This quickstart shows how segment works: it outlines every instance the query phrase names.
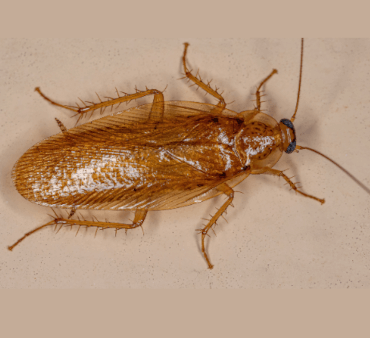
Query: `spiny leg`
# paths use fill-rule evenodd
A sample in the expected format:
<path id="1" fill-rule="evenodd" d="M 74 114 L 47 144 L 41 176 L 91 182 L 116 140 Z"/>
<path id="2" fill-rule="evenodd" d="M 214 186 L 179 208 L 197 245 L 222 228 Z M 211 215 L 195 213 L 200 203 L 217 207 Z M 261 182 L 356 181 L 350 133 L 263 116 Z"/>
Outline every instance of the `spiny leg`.
<path id="1" fill-rule="evenodd" d="M 207 262 L 209 269 L 210 269 L 214 268 L 210 261 L 205 249 L 205 239 L 208 233 L 208 232 L 217 221 L 222 214 L 226 211 L 227 207 L 232 203 L 234 197 L 234 193 L 233 189 L 229 187 L 225 182 L 217 187 L 217 189 L 221 191 L 226 195 L 229 196 L 227 200 L 216 213 L 209 221 L 207 225 L 202 229 L 199 230 L 202 236 L 202 251 L 205 258 Z"/>
<path id="2" fill-rule="evenodd" d="M 257 89 L 256 94 L 255 93 L 256 97 L 257 106 L 256 108 L 259 112 L 261 108 L 261 96 L 260 91 L 263 85 L 275 74 L 277 74 L 277 70 L 275 69 L 273 69 L 269 76 L 268 76 L 262 81 Z"/>
<path id="3" fill-rule="evenodd" d="M 69 215 L 68 218 L 69 219 L 74 215 L 77 209 L 73 207 L 71 210 Z"/>
<path id="4" fill-rule="evenodd" d="M 149 118 L 150 119 L 152 114 L 156 114 L 160 116 L 160 120 L 163 118 L 164 108 L 164 98 L 163 93 L 158 90 L 154 89 L 148 89 L 145 91 L 141 91 L 137 90 L 136 94 L 125 94 L 125 96 L 120 96 L 114 99 L 112 98 L 106 101 L 101 101 L 100 97 L 98 96 L 100 103 L 94 103 L 88 101 L 89 105 L 82 101 L 85 106 L 84 107 L 74 106 L 69 106 L 60 104 L 52 100 L 42 93 L 39 87 L 34 89 L 46 100 L 52 104 L 75 112 L 79 117 L 77 123 L 82 117 L 90 112 L 92 113 L 99 108 L 102 114 L 107 107 L 138 99 L 148 95 L 154 95 L 153 105 L 151 111 Z"/>
<path id="5" fill-rule="evenodd" d="M 132 224 L 128 224 L 108 222 L 93 221 L 81 220 L 71 220 L 70 218 L 56 217 L 51 221 L 27 233 L 21 238 L 12 245 L 7 247 L 10 251 L 27 237 L 40 230 L 45 227 L 53 225 L 57 226 L 60 225 L 60 228 L 64 226 L 71 226 L 75 225 L 88 227 L 97 227 L 97 231 L 100 227 L 102 230 L 112 228 L 117 230 L 124 229 L 128 230 L 136 228 L 141 227 L 145 219 L 147 214 L 147 210 L 143 209 L 139 209 L 135 211 L 135 216 Z"/>
<path id="6" fill-rule="evenodd" d="M 283 177 L 284 179 L 290 186 L 293 190 L 304 196 L 315 200 L 323 204 L 325 203 L 325 199 L 321 199 L 311 195 L 305 193 L 299 190 L 296 186 L 282 171 L 274 169 L 268 168 L 266 172 L 264 173 L 276 176 Z"/>
<path id="7" fill-rule="evenodd" d="M 67 129 L 64 125 L 59 119 L 55 118 L 56 121 L 59 127 L 64 134 L 67 130 Z"/>
<path id="8" fill-rule="evenodd" d="M 217 93 L 217 89 L 215 90 L 210 87 L 210 83 L 206 84 L 202 81 L 200 77 L 199 78 L 193 75 L 192 74 L 189 70 L 186 65 L 186 59 L 187 49 L 189 45 L 188 43 L 184 43 L 185 46 L 183 56 L 183 65 L 184 69 L 185 77 L 192 81 L 196 85 L 204 90 L 219 100 L 219 103 L 217 104 L 217 108 L 216 110 L 210 112 L 221 114 L 224 109 L 226 105 L 225 101 L 221 94 Z"/>

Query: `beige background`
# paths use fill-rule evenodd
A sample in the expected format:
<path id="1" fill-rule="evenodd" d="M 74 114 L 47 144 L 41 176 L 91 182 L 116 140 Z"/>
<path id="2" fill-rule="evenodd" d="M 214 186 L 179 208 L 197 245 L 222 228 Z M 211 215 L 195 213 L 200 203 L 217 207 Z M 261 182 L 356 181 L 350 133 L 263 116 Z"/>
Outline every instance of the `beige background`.
<path id="1" fill-rule="evenodd" d="M 227 222 L 221 221 L 210 241 L 209 253 L 215 268 L 209 271 L 199 250 L 200 239 L 194 231 L 203 224 L 201 218 L 213 214 L 224 198 L 181 209 L 150 213 L 144 225 L 145 235 L 139 230 L 127 233 L 101 232 L 94 238 L 94 230 L 82 231 L 75 238 L 75 232 L 63 228 L 56 236 L 52 229 L 46 229 L 30 237 L 11 253 L 5 249 L 26 232 L 48 221 L 50 209 L 32 204 L 21 197 L 12 185 L 10 174 L 13 163 L 33 144 L 59 131 L 53 117 L 58 117 L 68 128 L 75 124 L 69 113 L 45 102 L 33 90 L 37 85 L 57 101 L 72 105 L 78 97 L 88 100 L 95 100 L 95 91 L 102 96 L 114 95 L 114 87 L 131 93 L 135 85 L 139 88 L 150 87 L 162 90 L 167 86 L 165 100 L 187 100 L 216 103 L 213 99 L 177 80 L 181 75 L 180 59 L 184 40 L 190 43 L 189 60 L 192 67 L 223 90 L 227 102 L 236 101 L 227 108 L 239 111 L 251 108 L 255 86 L 275 67 L 280 72 L 266 85 L 268 113 L 278 120 L 291 117 L 295 106 L 298 80 L 300 39 L 184 39 L 32 39 L 2 40 L 0 50 L 1 106 L 0 201 L 1 226 L 0 285 L 4 288 L 231 288 L 361 288 L 370 286 L 369 261 L 370 251 L 369 247 L 370 227 L 369 196 L 341 172 L 318 155 L 302 152 L 284 156 L 275 168 L 290 169 L 288 173 L 302 183 L 306 192 L 327 199 L 324 205 L 291 193 L 283 181 L 272 177 L 250 177 L 236 189 L 245 193 L 236 195 L 235 208 L 228 211 Z M 370 129 L 369 100 L 370 40 L 306 39 L 305 46 L 301 102 L 295 125 L 299 144 L 316 148 L 336 160 L 370 187 L 369 163 Z M 134 215 L 128 212 L 94 212 L 98 217 L 126 221 Z"/>

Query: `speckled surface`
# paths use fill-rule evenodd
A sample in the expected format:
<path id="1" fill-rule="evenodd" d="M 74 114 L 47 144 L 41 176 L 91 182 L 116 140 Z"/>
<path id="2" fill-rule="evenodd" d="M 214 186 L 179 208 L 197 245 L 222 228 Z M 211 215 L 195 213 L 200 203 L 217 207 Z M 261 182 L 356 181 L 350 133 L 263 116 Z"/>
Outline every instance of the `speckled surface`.
<path id="1" fill-rule="evenodd" d="M 10 175 L 13 164 L 33 144 L 60 131 L 53 118 L 58 117 L 68 129 L 75 124 L 69 113 L 46 102 L 33 91 L 37 85 L 49 96 L 63 103 L 72 104 L 80 97 L 85 100 L 95 100 L 95 92 L 102 96 L 113 96 L 116 87 L 125 92 L 133 92 L 134 87 L 164 89 L 166 100 L 188 100 L 216 103 L 213 99 L 177 80 L 181 75 L 180 59 L 185 41 L 190 42 L 189 61 L 192 67 L 223 90 L 229 109 L 240 111 L 251 108 L 254 88 L 275 67 L 279 72 L 266 86 L 267 102 L 263 105 L 275 119 L 290 118 L 295 106 L 299 70 L 300 40 L 187 39 L 137 39 L 139 40 L 91 39 L 39 39 L 0 40 L 0 87 L 1 102 L 0 139 L 0 287 L 5 288 L 346 288 L 368 288 L 370 284 L 370 197 L 346 176 L 323 158 L 305 151 L 284 156 L 274 168 L 289 169 L 288 174 L 302 183 L 304 191 L 326 199 L 325 205 L 294 194 L 278 178 L 261 176 L 250 177 L 236 188 L 235 208 L 230 209 L 227 216 L 228 223 L 222 220 L 216 228 L 217 237 L 212 235 L 208 250 L 215 268 L 209 271 L 199 249 L 200 240 L 195 231 L 222 203 L 223 197 L 181 209 L 150 213 L 144 225 L 145 235 L 139 230 L 114 235 L 114 231 L 99 232 L 94 240 L 94 230 L 82 231 L 75 237 L 76 230 L 63 229 L 56 235 L 51 228 L 36 233 L 11 252 L 5 248 L 30 230 L 48 221 L 50 209 L 27 202 L 15 190 Z M 369 157 L 370 141 L 370 40 L 340 40 L 306 39 L 301 102 L 295 125 L 298 144 L 312 147 L 332 157 L 370 187 Z M 94 212 L 97 218 L 126 221 L 134 216 L 130 212 Z"/>

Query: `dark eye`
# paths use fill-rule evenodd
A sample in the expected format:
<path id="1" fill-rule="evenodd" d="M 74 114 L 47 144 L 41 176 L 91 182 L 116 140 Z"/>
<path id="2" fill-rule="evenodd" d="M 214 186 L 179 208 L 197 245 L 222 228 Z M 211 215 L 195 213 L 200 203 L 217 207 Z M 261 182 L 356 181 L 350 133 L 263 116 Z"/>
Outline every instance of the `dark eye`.
<path id="1" fill-rule="evenodd" d="M 288 147 L 285 151 L 288 154 L 292 153 L 295 150 L 296 146 L 296 138 L 295 129 L 293 124 L 290 120 L 286 119 L 282 119 L 280 122 L 282 123 L 293 131 L 294 136 L 294 140 L 290 143 Z"/>
<path id="2" fill-rule="evenodd" d="M 295 140 L 291 142 L 288 147 L 285 151 L 288 155 L 289 154 L 291 153 L 295 150 L 296 146 L 296 140 Z"/>

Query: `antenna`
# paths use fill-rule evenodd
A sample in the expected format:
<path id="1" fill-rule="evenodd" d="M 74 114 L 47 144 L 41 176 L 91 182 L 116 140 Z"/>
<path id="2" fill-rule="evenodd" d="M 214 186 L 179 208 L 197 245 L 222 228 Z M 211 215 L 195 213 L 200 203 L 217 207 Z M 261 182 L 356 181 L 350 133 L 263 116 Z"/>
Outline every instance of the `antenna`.
<path id="1" fill-rule="evenodd" d="M 370 189 L 367 187 L 350 173 L 345 169 L 333 160 L 318 151 L 308 147 L 298 146 L 297 144 L 296 149 L 299 150 L 306 149 L 318 154 L 325 158 L 331 162 L 335 165 L 345 173 L 353 180 L 364 190 L 370 195 Z"/>
<path id="2" fill-rule="evenodd" d="M 303 58 L 304 40 L 302 37 L 301 42 L 301 51 L 300 68 L 299 83 L 298 90 L 297 101 L 295 111 L 291 119 L 289 120 L 292 122 L 294 122 L 295 118 L 298 108 L 300 96 L 301 84 L 302 74 Z"/>

